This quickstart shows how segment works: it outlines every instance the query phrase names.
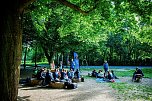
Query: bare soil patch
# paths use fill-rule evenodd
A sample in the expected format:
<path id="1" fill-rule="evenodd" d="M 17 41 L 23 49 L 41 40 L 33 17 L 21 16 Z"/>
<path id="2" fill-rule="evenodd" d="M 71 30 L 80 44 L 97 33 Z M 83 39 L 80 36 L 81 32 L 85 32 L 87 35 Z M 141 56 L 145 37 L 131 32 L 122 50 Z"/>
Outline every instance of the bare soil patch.
<path id="1" fill-rule="evenodd" d="M 115 90 L 110 87 L 109 87 L 108 83 L 97 83 L 95 79 L 96 78 L 88 78 L 83 82 L 78 82 L 78 87 L 79 88 L 70 90 L 66 89 L 55 89 L 38 86 L 33 87 L 21 86 L 20 84 L 18 91 L 18 101 L 62 101 L 60 100 L 67 101 L 120 101 L 124 98 L 118 99 L 118 96 L 120 97 L 121 95 L 120 93 L 117 97 L 117 93 L 118 94 Z M 122 82 L 135 85 L 141 85 L 152 86 L 152 79 L 147 78 L 143 78 L 141 82 L 139 83 L 133 82 L 131 81 L 131 77 L 119 77 L 120 82 Z M 21 78 L 25 78 L 28 76 L 26 75 L 31 75 L 32 72 L 27 70 L 23 70 L 21 74 Z M 80 74 L 82 75 L 88 75 L 89 72 L 85 71 Z M 131 101 L 128 97 L 126 101 Z"/>
<path id="2" fill-rule="evenodd" d="M 24 87 L 20 86 L 19 91 L 18 89 L 19 93 L 18 95 L 19 97 L 19 101 L 62 101 L 60 100 L 67 101 L 102 101 L 113 101 L 116 99 L 110 95 L 115 91 L 111 89 L 111 88 L 104 84 L 98 83 L 96 83 L 94 79 L 85 79 L 85 82 L 80 82 L 78 83 L 78 87 L 79 88 L 70 90 L 64 89 L 59 89 L 45 88 L 37 86 L 35 87 Z"/>

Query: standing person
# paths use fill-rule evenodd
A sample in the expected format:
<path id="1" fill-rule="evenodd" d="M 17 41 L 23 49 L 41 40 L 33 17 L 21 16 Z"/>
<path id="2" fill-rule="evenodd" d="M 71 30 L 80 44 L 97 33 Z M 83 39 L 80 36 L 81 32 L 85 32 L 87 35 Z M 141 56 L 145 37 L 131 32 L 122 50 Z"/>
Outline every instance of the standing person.
<path id="1" fill-rule="evenodd" d="M 109 68 L 109 65 L 106 60 L 103 65 L 104 71 L 107 72 Z"/>
<path id="2" fill-rule="evenodd" d="M 54 59 L 51 64 L 51 69 L 55 69 L 55 66 Z"/>
<path id="3" fill-rule="evenodd" d="M 59 71 L 62 72 L 63 66 L 63 62 L 61 61 L 60 60 Z"/>
<path id="4" fill-rule="evenodd" d="M 71 59 L 70 66 L 70 71 L 72 69 L 74 72 L 75 64 L 75 63 L 73 59 Z"/>
<path id="5" fill-rule="evenodd" d="M 107 61 L 105 61 L 103 65 L 104 71 L 104 78 L 106 76 L 109 68 L 109 65 Z"/>
<path id="6" fill-rule="evenodd" d="M 77 54 L 74 58 L 75 66 L 75 70 L 79 69 L 79 61 L 78 56 Z M 76 54 L 76 53 L 75 52 L 75 54 Z"/>

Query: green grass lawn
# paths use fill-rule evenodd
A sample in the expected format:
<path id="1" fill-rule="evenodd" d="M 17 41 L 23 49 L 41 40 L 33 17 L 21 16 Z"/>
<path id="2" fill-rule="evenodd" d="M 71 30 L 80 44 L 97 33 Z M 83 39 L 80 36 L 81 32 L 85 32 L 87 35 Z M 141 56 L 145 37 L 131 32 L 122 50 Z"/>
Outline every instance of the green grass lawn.
<path id="1" fill-rule="evenodd" d="M 115 71 L 115 74 L 119 77 L 132 77 L 135 70 L 128 70 L 124 71 Z M 142 70 L 144 74 L 144 78 L 152 78 L 152 68 L 142 68 L 144 69 L 140 69 Z"/>
<path id="2" fill-rule="evenodd" d="M 113 69 L 115 73 L 116 76 L 121 77 L 132 77 L 135 70 L 129 69 L 124 69 L 124 71 L 120 70 L 119 72 L 119 69 Z M 152 68 L 142 68 L 144 69 L 140 69 L 142 70 L 144 74 L 144 78 L 152 78 Z M 97 72 L 99 69 L 93 68 L 82 68 L 81 71 L 84 72 L 82 71 L 87 71 L 91 73 L 93 69 L 96 69 Z"/>
<path id="3" fill-rule="evenodd" d="M 118 100 L 120 97 L 120 100 L 131 101 L 137 100 L 144 101 L 152 101 L 152 86 L 142 85 L 141 86 L 139 82 L 139 84 L 137 83 L 129 83 L 125 82 L 127 83 L 110 83 L 109 86 L 116 90 L 118 94 Z M 132 77 L 132 75 L 134 72 L 134 70 L 128 70 L 124 71 L 117 71 L 115 72 L 118 77 Z M 144 78 L 148 78 L 152 79 L 152 68 L 146 68 L 142 69 L 142 70 L 144 74 Z"/>
<path id="4" fill-rule="evenodd" d="M 152 101 L 152 85 L 150 86 L 146 85 L 142 85 L 139 83 L 134 83 L 122 82 L 118 82 L 120 83 L 114 82 L 116 83 L 107 83 L 110 87 L 116 91 L 116 93 L 115 94 L 118 100 L 119 101 Z M 129 69 L 122 70 L 118 69 L 114 69 L 115 75 L 118 77 L 129 77 L 131 78 L 135 70 Z M 144 78 L 147 79 L 152 79 L 152 68 L 142 68 L 144 69 L 140 69 L 142 70 L 144 74 Z M 91 71 L 94 69 L 90 68 L 85 68 L 81 69 L 82 73 L 83 71 L 87 71 L 91 73 Z M 92 77 L 87 76 L 83 76 L 87 79 L 89 79 Z M 100 69 L 96 69 L 97 72 Z M 97 78 L 93 78 L 91 79 L 95 79 Z"/>
<path id="5" fill-rule="evenodd" d="M 135 101 L 133 100 L 139 101 L 137 100 L 144 101 L 152 101 L 152 88 L 151 86 L 139 85 L 124 83 L 110 83 L 109 85 L 114 89 L 117 91 L 117 98 L 124 101 L 124 100 L 127 101 Z"/>

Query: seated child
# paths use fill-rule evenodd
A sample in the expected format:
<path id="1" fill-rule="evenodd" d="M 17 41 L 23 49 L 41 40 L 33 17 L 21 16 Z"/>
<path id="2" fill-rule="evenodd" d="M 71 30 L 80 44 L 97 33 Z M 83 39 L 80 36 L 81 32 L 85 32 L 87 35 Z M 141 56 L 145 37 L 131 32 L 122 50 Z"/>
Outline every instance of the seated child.
<path id="1" fill-rule="evenodd" d="M 97 73 L 95 69 L 92 71 L 92 77 L 96 77 L 97 75 Z"/>
<path id="2" fill-rule="evenodd" d="M 102 70 L 99 70 L 97 74 L 97 78 L 104 78 L 104 72 L 103 74 Z"/>

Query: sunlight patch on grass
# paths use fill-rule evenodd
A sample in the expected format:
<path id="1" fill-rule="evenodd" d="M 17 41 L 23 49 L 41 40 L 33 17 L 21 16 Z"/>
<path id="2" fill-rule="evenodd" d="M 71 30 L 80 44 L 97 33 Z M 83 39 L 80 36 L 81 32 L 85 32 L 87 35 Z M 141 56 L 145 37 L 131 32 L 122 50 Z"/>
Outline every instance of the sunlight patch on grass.
<path id="1" fill-rule="evenodd" d="M 116 90 L 118 94 L 117 94 L 118 96 L 117 97 L 122 100 L 128 100 L 126 101 L 131 100 L 131 101 L 134 100 L 149 101 L 151 101 L 152 99 L 152 87 L 150 86 L 136 85 L 124 83 L 110 83 L 109 85 L 114 89 Z"/>

